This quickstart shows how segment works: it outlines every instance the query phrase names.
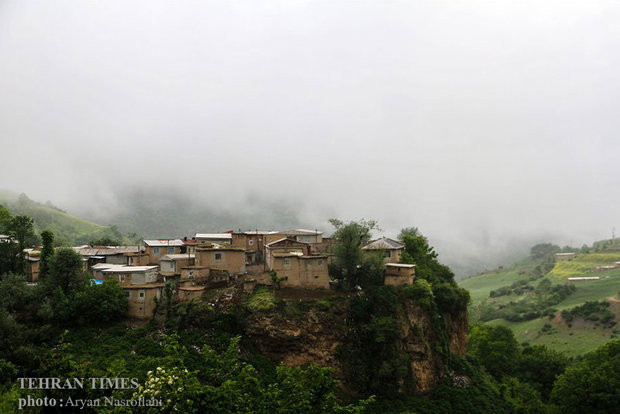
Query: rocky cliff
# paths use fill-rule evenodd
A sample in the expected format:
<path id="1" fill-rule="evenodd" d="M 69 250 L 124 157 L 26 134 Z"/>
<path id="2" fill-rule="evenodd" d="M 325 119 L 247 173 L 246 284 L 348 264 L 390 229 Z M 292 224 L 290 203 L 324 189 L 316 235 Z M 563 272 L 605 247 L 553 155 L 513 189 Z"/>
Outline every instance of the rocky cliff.
<path id="1" fill-rule="evenodd" d="M 337 348 L 343 341 L 347 331 L 348 298 L 342 297 L 336 300 L 324 301 L 296 301 L 265 311 L 252 312 L 248 318 L 247 333 L 250 339 L 261 352 L 273 360 L 294 366 L 310 363 L 335 369 L 335 376 L 346 384 L 343 363 L 338 357 Z M 447 314 L 435 317 L 418 305 L 415 300 L 404 299 L 393 316 L 398 328 L 397 346 L 400 353 L 407 355 L 414 380 L 410 385 L 401 384 L 400 391 L 406 393 L 415 392 L 429 392 L 446 376 L 446 347 L 452 353 L 464 356 L 466 348 L 468 323 L 466 311 L 454 318 Z"/>

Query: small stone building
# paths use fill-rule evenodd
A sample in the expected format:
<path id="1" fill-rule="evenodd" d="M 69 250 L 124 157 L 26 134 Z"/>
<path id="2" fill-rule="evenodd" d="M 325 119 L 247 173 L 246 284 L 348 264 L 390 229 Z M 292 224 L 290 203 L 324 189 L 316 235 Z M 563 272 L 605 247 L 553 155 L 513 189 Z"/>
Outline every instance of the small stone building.
<path id="1" fill-rule="evenodd" d="M 413 284 L 415 276 L 415 265 L 410 264 L 386 263 L 385 278 L 385 285 L 396 286 L 400 286 L 409 285 Z"/>
<path id="2" fill-rule="evenodd" d="M 384 255 L 384 263 L 397 263 L 399 262 L 405 247 L 403 244 L 395 240 L 385 237 L 378 239 L 371 242 L 361 249 L 367 254 L 375 254 L 380 253 Z"/>

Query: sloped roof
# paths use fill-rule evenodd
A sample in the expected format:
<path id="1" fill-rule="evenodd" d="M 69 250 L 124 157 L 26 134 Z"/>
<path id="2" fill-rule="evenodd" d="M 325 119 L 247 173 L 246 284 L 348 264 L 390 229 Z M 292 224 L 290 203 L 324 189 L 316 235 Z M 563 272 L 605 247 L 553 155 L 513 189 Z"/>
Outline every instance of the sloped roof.
<path id="1" fill-rule="evenodd" d="M 388 250 L 397 250 L 405 248 L 403 244 L 395 240 L 385 237 L 378 239 L 371 242 L 362 248 L 364 250 L 381 250 L 379 249 Z"/>
<path id="2" fill-rule="evenodd" d="M 180 239 L 158 239 L 154 240 L 144 240 L 145 245 L 152 247 L 180 247 L 184 245 L 183 241 Z"/>
<path id="3" fill-rule="evenodd" d="M 105 273 L 123 273 L 144 272 L 158 268 L 158 266 L 131 266 L 116 264 L 109 264 L 101 263 L 91 267 L 91 269 L 100 270 Z"/>
<path id="4" fill-rule="evenodd" d="M 306 246 L 309 245 L 308 243 L 296 241 L 296 240 L 285 237 L 280 239 L 279 239 L 270 243 L 266 244 L 267 247 L 271 247 L 284 242 L 288 240 L 289 244 L 297 244 Z"/>
<path id="5" fill-rule="evenodd" d="M 194 254 L 169 254 L 164 256 L 159 260 L 163 261 L 172 260 L 181 260 L 192 259 L 196 258 Z"/>
<path id="6" fill-rule="evenodd" d="M 317 230 L 297 229 L 293 229 L 295 230 L 290 230 L 282 231 L 278 232 L 281 234 L 285 234 L 293 236 L 302 235 L 319 235 L 324 233 L 322 232 Z"/>
<path id="7" fill-rule="evenodd" d="M 196 233 L 195 236 L 196 239 L 219 240 L 231 240 L 232 238 L 232 234 L 230 233 Z"/>

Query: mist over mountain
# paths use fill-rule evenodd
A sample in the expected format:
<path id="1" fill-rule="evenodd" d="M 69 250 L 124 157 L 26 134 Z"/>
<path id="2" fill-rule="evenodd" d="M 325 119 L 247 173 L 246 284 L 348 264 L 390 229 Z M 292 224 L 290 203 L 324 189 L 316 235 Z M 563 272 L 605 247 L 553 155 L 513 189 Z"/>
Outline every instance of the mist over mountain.
<path id="1" fill-rule="evenodd" d="M 1 149 L 0 188 L 25 193 L 34 200 L 48 200 L 74 214 L 148 237 L 168 237 L 239 228 L 317 228 L 329 233 L 328 218 L 347 220 L 376 219 L 388 237 L 395 237 L 402 227 L 419 226 L 446 262 L 461 274 L 508 263 L 537 242 L 579 245 L 608 237 L 619 224 L 620 152 L 620 90 L 617 73 L 620 64 L 619 5 L 581 0 L 575 2 L 421 3 L 342 2 L 248 2 L 242 6 L 226 2 L 108 2 L 104 10 L 97 2 L 3 2 L 0 6 L 0 137 Z"/>

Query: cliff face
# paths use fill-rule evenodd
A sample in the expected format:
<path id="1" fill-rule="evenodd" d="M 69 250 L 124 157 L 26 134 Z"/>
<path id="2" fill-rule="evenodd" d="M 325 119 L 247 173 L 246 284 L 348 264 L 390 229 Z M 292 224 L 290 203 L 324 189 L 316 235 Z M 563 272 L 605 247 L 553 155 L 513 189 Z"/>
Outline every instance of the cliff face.
<path id="1" fill-rule="evenodd" d="M 347 300 L 342 300 L 328 307 L 308 305 L 308 309 L 292 314 L 276 310 L 254 313 L 249 316 L 247 334 L 258 349 L 272 360 L 295 366 L 310 363 L 320 366 L 334 368 L 336 377 L 344 382 L 342 362 L 337 358 L 337 349 L 346 334 Z M 410 367 L 415 380 L 410 388 L 401 384 L 401 392 L 410 393 L 415 391 L 424 392 L 432 390 L 445 376 L 444 357 L 441 351 L 442 344 L 447 342 L 450 352 L 464 356 L 466 347 L 468 323 L 466 311 L 454 319 L 447 314 L 441 316 L 440 321 L 433 321 L 432 316 L 413 301 L 407 299 L 394 315 L 399 331 L 397 346 L 400 352 L 408 355 L 410 359 Z M 437 323 L 445 324 L 445 333 L 447 341 L 442 341 L 441 332 L 437 328 Z"/>

